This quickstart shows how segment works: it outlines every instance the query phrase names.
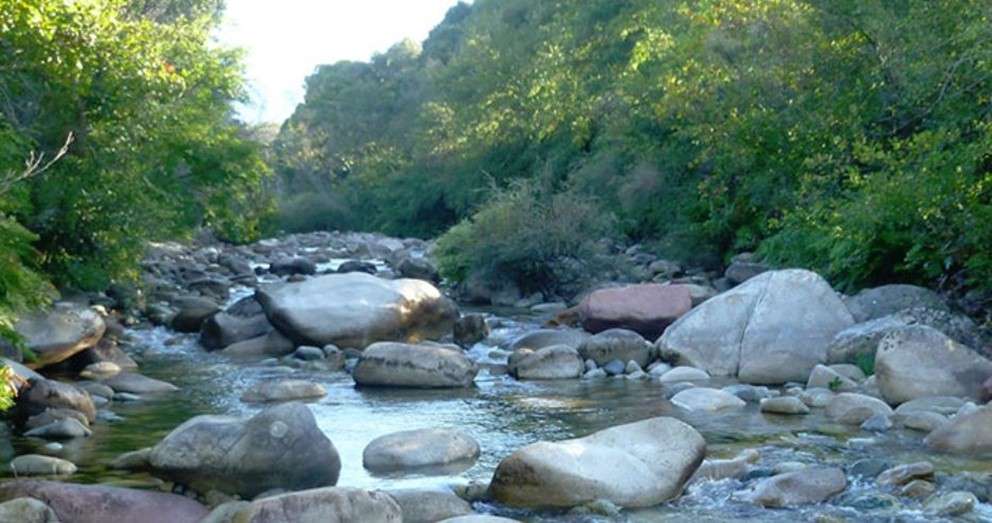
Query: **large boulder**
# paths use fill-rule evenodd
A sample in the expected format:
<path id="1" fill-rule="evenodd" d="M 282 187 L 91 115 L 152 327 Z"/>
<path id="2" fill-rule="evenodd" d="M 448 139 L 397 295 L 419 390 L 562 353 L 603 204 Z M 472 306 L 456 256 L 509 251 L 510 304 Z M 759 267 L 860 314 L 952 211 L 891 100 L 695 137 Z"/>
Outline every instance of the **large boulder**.
<path id="1" fill-rule="evenodd" d="M 677 497 L 703 460 L 706 446 L 703 438 L 694 428 L 674 418 L 659 417 L 605 429 L 582 438 L 555 442 L 538 442 L 518 450 L 502 461 L 495 472 L 490 488 L 493 499 L 509 505 L 524 507 L 573 507 L 599 500 L 607 500 L 621 507 L 644 507 L 653 506 Z"/>
<path id="2" fill-rule="evenodd" d="M 508 372 L 518 379 L 524 380 L 575 379 L 580 377 L 585 370 L 584 362 L 576 349 L 566 345 L 553 345 L 536 350 L 526 349 L 519 349 L 510 356 L 508 367 Z"/>
<path id="3" fill-rule="evenodd" d="M 391 496 L 383 492 L 341 487 L 326 487 L 266 497 L 250 502 L 237 502 L 227 503 L 216 508 L 202 523 L 400 523 L 404 521 L 401 508 Z"/>
<path id="4" fill-rule="evenodd" d="M 29 367 L 35 369 L 63 361 L 77 353 L 95 346 L 103 336 L 106 329 L 106 324 L 100 315 L 94 310 L 69 303 L 58 303 L 51 311 L 30 313 L 21 317 L 15 325 L 15 329 L 19 335 L 23 337 L 26 346 L 36 358 L 25 364 Z"/>
<path id="5" fill-rule="evenodd" d="M 985 345 L 977 325 L 968 317 L 943 310 L 918 307 L 897 312 L 893 314 L 854 325 L 838 333 L 828 348 L 828 363 L 856 363 L 866 361 L 873 361 L 880 341 L 889 332 L 910 325 L 925 325 L 940 331 L 957 342 L 977 350 Z"/>
<path id="6" fill-rule="evenodd" d="M 805 270 L 792 269 L 762 273 L 727 292 L 710 299 L 675 322 L 656 343 L 662 357 L 677 360 L 679 364 L 699 367 L 717 376 L 736 376 L 743 382 L 755 384 L 776 384 L 791 381 L 805 382 L 814 366 L 826 361 L 828 345 L 837 333 L 853 324 L 853 319 L 840 298 L 819 275 Z"/>
<path id="7" fill-rule="evenodd" d="M 906 309 L 921 307 L 932 309 L 948 311 L 948 307 L 941 297 L 929 289 L 911 285 L 901 284 L 892 284 L 874 288 L 866 289 L 853 296 L 846 299 L 847 306 L 856 322 L 860 323 L 884 317 Z"/>
<path id="8" fill-rule="evenodd" d="M 861 394 L 845 392 L 832 396 L 826 407 L 826 413 L 832 419 L 840 423 L 852 425 L 859 425 L 868 419 L 877 415 L 891 417 L 895 412 L 883 401 L 877 398 Z"/>
<path id="9" fill-rule="evenodd" d="M 208 318 L 202 323 L 200 333 L 200 343 L 208 350 L 215 350 L 222 349 L 236 343 L 265 335 L 273 329 L 264 314 L 247 317 L 236 316 L 225 312 L 218 312 Z"/>
<path id="10" fill-rule="evenodd" d="M 198 523 L 209 513 L 204 507 L 195 501 L 185 497 L 168 493 L 95 485 L 82 485 L 51 481 L 29 480 L 13 480 L 0 484 L 0 502 L 23 498 L 32 498 L 49 506 L 62 523 L 96 523 L 119 522 L 165 523 Z"/>
<path id="11" fill-rule="evenodd" d="M 624 329 L 609 329 L 587 339 L 577 348 L 583 360 L 593 360 L 597 365 L 602 366 L 611 361 L 618 360 L 623 362 L 634 361 L 643 368 L 650 362 L 653 351 L 652 345 L 636 332 Z"/>
<path id="12" fill-rule="evenodd" d="M 148 458 L 153 474 L 190 486 L 203 493 L 214 490 L 249 498 L 271 489 L 303 489 L 336 484 L 340 468 L 340 460 L 334 445 L 319 429 L 310 410 L 300 403 L 288 403 L 268 408 L 248 420 L 224 416 L 197 416 L 179 426 L 152 448 Z"/>
<path id="13" fill-rule="evenodd" d="M 925 442 L 930 448 L 940 452 L 959 454 L 970 456 L 992 455 L 992 405 L 987 405 L 969 413 L 956 416 L 949 423 L 938 428 L 926 437 Z"/>
<path id="14" fill-rule="evenodd" d="M 471 437 L 461 431 L 453 429 L 419 429 L 388 434 L 375 439 L 363 450 L 363 466 L 373 472 L 387 472 L 403 470 L 443 467 L 454 464 L 462 464 L 474 462 L 480 454 L 479 444 Z"/>
<path id="15" fill-rule="evenodd" d="M 631 330 L 653 340 L 662 334 L 666 328 L 692 308 L 692 298 L 689 289 L 682 285 L 640 284 L 621 287 L 595 290 L 583 299 L 576 309 L 583 328 L 594 333 L 616 328 L 621 328 Z"/>
<path id="16" fill-rule="evenodd" d="M 386 280 L 362 273 L 324 275 L 301 282 L 275 285 L 258 289 L 256 295 L 271 323 L 284 334 L 299 345 L 323 346 L 333 344 L 342 347 L 363 348 L 377 341 L 413 341 L 436 338 L 451 332 L 452 325 L 458 315 L 455 305 L 434 286 L 425 281 L 408 279 Z"/>
<path id="17" fill-rule="evenodd" d="M 24 497 L 0 503 L 0 521 L 22 523 L 59 523 L 58 517 L 51 508 L 46 505 L 42 502 L 32 498 Z"/>
<path id="18" fill-rule="evenodd" d="M 18 410 L 26 417 L 37 415 L 42 413 L 49 409 L 70 409 L 82 413 L 90 423 L 96 420 L 96 408 L 89 394 L 84 390 L 72 384 L 42 378 L 40 379 L 31 379 L 27 389 L 22 391 L 17 401 Z"/>
<path id="19" fill-rule="evenodd" d="M 207 318 L 219 311 L 219 307 L 215 301 L 207 298 L 195 296 L 186 296 L 174 300 L 173 304 L 177 309 L 176 315 L 172 318 L 171 327 L 177 331 L 187 333 L 196 333 L 200 331 L 202 325 Z"/>
<path id="20" fill-rule="evenodd" d="M 479 369 L 460 349 L 436 345 L 413 345 L 400 343 L 380 342 L 367 347 L 361 354 L 352 374 L 356 384 L 363 386 L 382 386 L 424 388 L 454 388 L 471 386 Z"/>
<path id="21" fill-rule="evenodd" d="M 992 376 L 992 362 L 982 357 L 970 349 L 952 340 L 939 331 L 927 326 L 915 325 L 895 329 L 887 334 L 879 344 L 875 363 L 876 383 L 884 399 L 891 404 L 898 404 L 926 396 L 960 396 L 979 400 L 983 394 L 983 382 Z"/>

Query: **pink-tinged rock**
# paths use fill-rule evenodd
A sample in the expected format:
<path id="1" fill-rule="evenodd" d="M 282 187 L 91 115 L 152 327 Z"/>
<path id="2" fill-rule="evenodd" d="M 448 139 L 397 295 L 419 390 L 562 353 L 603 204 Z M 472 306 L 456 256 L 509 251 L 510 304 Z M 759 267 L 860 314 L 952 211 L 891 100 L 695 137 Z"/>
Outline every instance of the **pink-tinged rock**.
<path id="1" fill-rule="evenodd" d="M 577 306 L 583 328 L 594 333 L 615 328 L 623 328 L 635 331 L 648 339 L 654 339 L 661 335 L 667 327 L 690 310 L 692 306 L 691 289 L 682 285 L 640 284 L 630 286 L 595 290 Z"/>
<path id="2" fill-rule="evenodd" d="M 174 494 L 141 490 L 95 485 L 83 485 L 51 481 L 15 480 L 0 484 L 0 502 L 27 497 L 39 500 L 52 509 L 60 521 L 76 523 L 138 522 L 147 523 L 199 523 L 208 513 L 206 508 L 194 500 Z"/>

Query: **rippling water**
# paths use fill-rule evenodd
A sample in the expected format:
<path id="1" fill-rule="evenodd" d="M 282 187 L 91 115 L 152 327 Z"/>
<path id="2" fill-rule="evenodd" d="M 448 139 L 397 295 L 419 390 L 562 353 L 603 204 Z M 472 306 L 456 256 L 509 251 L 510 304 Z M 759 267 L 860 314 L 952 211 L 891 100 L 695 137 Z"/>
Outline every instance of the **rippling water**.
<path id="1" fill-rule="evenodd" d="M 505 362 L 506 353 L 497 346 L 537 325 L 530 317 L 505 319 L 488 340 L 468 353 L 486 367 L 477 378 L 477 388 L 461 390 L 356 389 L 348 373 L 294 370 L 293 377 L 314 380 L 326 386 L 329 395 L 310 405 L 322 430 L 332 439 L 343 460 L 339 485 L 372 488 L 451 485 L 477 479 L 488 481 L 499 460 L 519 447 L 538 440 L 555 440 L 582 436 L 607 427 L 661 415 L 677 416 L 696 427 L 708 440 L 710 457 L 731 457 L 744 448 L 758 448 L 763 456 L 758 466 L 767 469 L 782 461 L 844 465 L 866 457 L 881 458 L 896 464 L 926 459 L 934 462 L 940 474 L 963 471 L 992 472 L 992 465 L 987 461 L 929 455 L 922 446 L 920 434 L 894 430 L 880 437 L 834 425 L 818 410 L 807 416 L 765 416 L 752 404 L 740 411 L 724 414 L 688 414 L 669 404 L 662 383 L 619 379 L 522 382 L 490 373 L 488 365 Z M 180 423 L 197 414 L 251 415 L 262 407 L 242 403 L 238 397 L 256 380 L 286 375 L 287 369 L 252 363 L 239 363 L 202 350 L 194 337 L 160 329 L 133 330 L 133 347 L 145 374 L 180 385 L 182 392 L 132 403 L 116 403 L 111 406 L 121 421 L 95 424 L 93 437 L 67 443 L 63 456 L 80 466 L 72 481 L 110 483 L 133 486 L 154 485 L 152 477 L 106 469 L 106 463 L 121 453 L 152 445 Z M 651 509 L 623 512 L 628 521 L 805 521 L 823 513 L 860 521 L 935 521 L 921 512 L 918 502 L 881 496 L 872 483 L 855 482 L 829 504 L 794 510 L 762 510 L 737 498 L 746 485 L 733 479 L 695 484 L 678 501 Z M 469 469 L 440 476 L 373 476 L 361 466 L 362 449 L 375 437 L 401 430 L 445 426 L 461 428 L 476 438 L 484 451 L 476 464 Z M 588 517 L 513 511 L 501 507 L 481 505 L 476 508 L 532 521 L 589 521 Z M 36 451 L 43 441 L 14 437 L 9 448 L 0 447 L 0 457 Z M 969 521 L 992 521 L 992 507 L 982 504 Z"/>

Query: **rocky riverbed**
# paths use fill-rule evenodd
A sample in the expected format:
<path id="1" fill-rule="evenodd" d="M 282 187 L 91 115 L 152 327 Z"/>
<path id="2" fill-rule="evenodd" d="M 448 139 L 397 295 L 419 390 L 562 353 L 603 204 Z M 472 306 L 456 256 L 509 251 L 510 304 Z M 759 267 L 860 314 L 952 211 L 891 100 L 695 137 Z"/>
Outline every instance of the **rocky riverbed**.
<path id="1" fill-rule="evenodd" d="M 107 296 L 72 296 L 50 313 L 31 317 L 18 326 L 39 359 L 15 370 L 27 380 L 0 438 L 0 461 L 9 462 L 0 490 L 0 521 L 406 521 L 625 521 L 984 521 L 992 519 L 992 407 L 986 406 L 992 374 L 985 339 L 977 327 L 926 289 L 893 285 L 842 297 L 814 273 L 800 270 L 772 271 L 744 257 L 719 275 L 685 269 L 632 248 L 626 254 L 643 283 L 603 287 L 567 304 L 558 296 L 523 296 L 502 286 L 500 293 L 446 289 L 432 266 L 425 242 L 362 234 L 319 233 L 268 240 L 247 247 L 154 245 L 145 261 L 143 292 L 120 288 Z M 456 303 L 450 296 L 488 299 L 489 304 Z"/>

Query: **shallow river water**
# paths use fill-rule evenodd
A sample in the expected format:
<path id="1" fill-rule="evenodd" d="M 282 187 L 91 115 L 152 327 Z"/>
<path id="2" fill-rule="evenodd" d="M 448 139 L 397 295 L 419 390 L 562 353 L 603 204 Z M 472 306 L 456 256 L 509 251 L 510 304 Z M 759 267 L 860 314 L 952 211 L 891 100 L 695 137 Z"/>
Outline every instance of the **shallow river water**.
<path id="1" fill-rule="evenodd" d="M 466 390 L 437 390 L 357 389 L 346 372 L 295 370 L 291 376 L 317 381 L 328 389 L 327 397 L 309 404 L 320 426 L 338 448 L 342 463 L 339 485 L 367 488 L 424 487 L 451 485 L 476 480 L 488 481 L 500 459 L 522 446 L 538 440 L 556 440 L 581 436 L 607 427 L 661 415 L 677 416 L 697 428 L 708 441 L 708 458 L 728 458 L 747 448 L 759 448 L 762 457 L 756 468 L 769 471 L 779 462 L 799 462 L 845 466 L 864 458 L 880 458 L 894 465 L 926 459 L 937 465 L 938 477 L 963 471 L 992 472 L 989 461 L 935 456 L 925 451 L 920 434 L 896 429 L 880 436 L 836 426 L 817 409 L 809 416 L 772 416 L 759 413 L 754 403 L 735 413 L 699 414 L 683 412 L 666 400 L 665 386 L 658 382 L 618 379 L 523 382 L 489 372 L 488 365 L 505 362 L 506 354 L 495 346 L 538 326 L 535 318 L 502 313 L 501 325 L 490 338 L 472 349 L 469 355 L 484 365 L 475 388 Z M 236 362 L 203 350 L 194 337 L 159 328 L 133 330 L 130 350 L 140 361 L 143 374 L 175 383 L 182 391 L 162 397 L 111 405 L 120 420 L 95 424 L 93 436 L 67 445 L 63 456 L 80 466 L 71 481 L 153 487 L 154 478 L 106 468 L 106 464 L 120 453 L 152 445 L 182 422 L 199 413 L 251 415 L 262 407 L 240 402 L 241 393 L 258 379 L 286 375 L 287 369 L 253 363 Z M 693 484 L 679 500 L 659 507 L 622 513 L 627 521 L 810 521 L 819 515 L 835 515 L 853 521 L 935 521 L 922 513 L 920 504 L 883 493 L 870 482 L 853 480 L 845 493 L 826 504 L 791 510 L 762 510 L 738 498 L 748 484 L 734 479 Z M 374 437 L 401 430 L 443 426 L 458 427 L 475 437 L 483 448 L 481 457 L 471 468 L 430 476 L 375 477 L 362 467 L 362 450 Z M 515 511 L 492 505 L 477 505 L 475 509 L 532 521 L 592 521 L 591 517 Z M 0 448 L 0 458 L 38 450 L 42 442 L 18 437 L 11 440 L 12 447 Z M 992 521 L 992 506 L 983 503 L 966 521 Z"/>

